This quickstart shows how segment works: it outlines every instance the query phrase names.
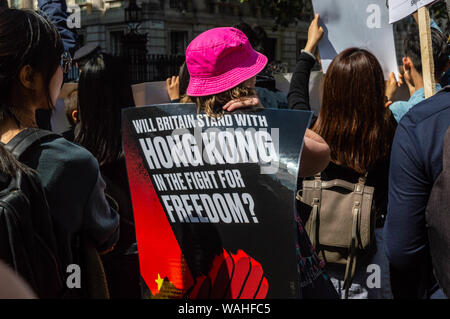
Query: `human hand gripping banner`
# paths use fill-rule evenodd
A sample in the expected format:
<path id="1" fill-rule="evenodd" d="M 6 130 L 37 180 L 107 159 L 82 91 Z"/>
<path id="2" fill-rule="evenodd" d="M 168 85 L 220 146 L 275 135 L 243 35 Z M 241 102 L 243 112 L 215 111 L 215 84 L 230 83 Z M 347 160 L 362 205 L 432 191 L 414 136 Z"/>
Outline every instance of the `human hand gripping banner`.
<path id="1" fill-rule="evenodd" d="M 228 113 L 217 119 L 198 113 L 195 104 L 169 104 L 127 109 L 123 111 L 123 139 L 136 228 L 141 274 L 148 289 L 148 298 L 236 299 L 297 298 L 300 292 L 296 258 L 295 215 L 295 195 L 301 150 L 304 134 L 313 113 L 307 111 L 269 110 Z"/>

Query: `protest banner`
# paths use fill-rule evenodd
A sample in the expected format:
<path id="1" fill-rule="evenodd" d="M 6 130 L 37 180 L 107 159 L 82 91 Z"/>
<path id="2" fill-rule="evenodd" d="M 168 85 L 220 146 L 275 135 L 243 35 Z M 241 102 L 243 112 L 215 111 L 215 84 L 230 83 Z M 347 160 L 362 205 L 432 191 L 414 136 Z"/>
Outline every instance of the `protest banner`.
<path id="1" fill-rule="evenodd" d="M 156 104 L 161 104 L 170 103 L 170 99 L 167 91 L 166 82 L 164 81 L 159 81 L 155 82 L 148 82 L 132 85 L 133 94 L 136 107 L 137 106 L 142 106 Z"/>
<path id="2" fill-rule="evenodd" d="M 295 231 L 295 195 L 303 136 L 313 113 L 307 111 L 271 110 L 229 113 L 219 118 L 212 118 L 198 113 L 195 104 L 169 104 L 123 110 L 123 141 L 135 220 L 141 272 L 151 298 L 249 298 L 297 298 L 299 294 Z"/>
<path id="3" fill-rule="evenodd" d="M 320 18 L 319 23 L 324 29 L 324 36 L 319 45 L 319 49 L 322 62 L 323 71 L 326 72 L 333 58 L 340 52 L 351 47 L 358 47 L 368 50 L 376 56 L 382 67 L 386 81 L 389 77 L 390 72 L 398 73 L 398 69 L 393 32 L 393 27 L 388 22 L 388 16 L 389 12 L 385 0 L 342 0 L 338 1 L 332 0 L 312 0 L 315 13 L 320 13 Z"/>
<path id="4" fill-rule="evenodd" d="M 422 72 L 424 84 L 425 97 L 428 98 L 432 96 L 436 93 L 436 83 L 434 73 L 434 65 L 431 32 L 429 9 L 425 6 L 432 5 L 437 0 L 389 0 L 389 22 L 392 23 L 400 20 L 412 14 L 417 11 L 418 16 L 417 21 L 419 28 L 421 50 Z"/>
<path id="5" fill-rule="evenodd" d="M 389 0 L 389 23 L 393 23 L 403 19 L 417 11 L 420 8 L 433 3 L 437 0 Z"/>

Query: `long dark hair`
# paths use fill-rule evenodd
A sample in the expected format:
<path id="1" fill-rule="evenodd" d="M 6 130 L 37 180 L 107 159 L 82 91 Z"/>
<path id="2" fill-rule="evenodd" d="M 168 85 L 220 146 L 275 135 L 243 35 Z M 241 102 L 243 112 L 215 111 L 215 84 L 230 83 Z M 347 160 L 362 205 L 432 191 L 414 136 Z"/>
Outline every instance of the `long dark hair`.
<path id="1" fill-rule="evenodd" d="M 0 174 L 9 176 L 13 177 L 16 176 L 17 172 L 21 172 L 27 174 L 31 174 L 35 172 L 32 169 L 18 161 L 0 142 Z M 2 182 L 2 178 L 0 176 L 0 183 Z"/>
<path id="2" fill-rule="evenodd" d="M 324 138 L 330 147 L 332 161 L 361 173 L 368 171 L 379 161 L 388 160 L 395 130 L 395 125 L 392 121 L 390 110 L 384 106 L 385 85 L 382 68 L 374 55 L 366 50 L 355 48 L 350 48 L 340 53 L 332 62 L 327 71 L 324 82 L 322 107 L 317 121 L 314 127 L 314 131 Z"/>
<path id="3" fill-rule="evenodd" d="M 0 122 L 8 114 L 14 114 L 15 108 L 24 106 L 12 105 L 11 96 L 10 95 L 13 87 L 19 80 L 19 75 L 22 68 L 27 65 L 31 66 L 34 72 L 41 74 L 43 78 L 48 108 L 52 107 L 52 103 L 49 90 L 50 81 L 60 64 L 62 54 L 64 50 L 60 35 L 52 23 L 46 18 L 30 10 L 24 10 L 8 9 L 6 10 L 0 10 Z"/>
<path id="4" fill-rule="evenodd" d="M 78 114 L 80 123 L 76 134 L 75 141 L 90 151 L 99 161 L 100 165 L 116 161 L 123 155 L 121 132 L 121 112 L 123 108 L 135 106 L 132 90 L 127 68 L 125 67 L 126 63 L 119 58 L 104 53 L 100 53 L 89 61 L 83 68 L 80 77 L 78 88 Z"/>

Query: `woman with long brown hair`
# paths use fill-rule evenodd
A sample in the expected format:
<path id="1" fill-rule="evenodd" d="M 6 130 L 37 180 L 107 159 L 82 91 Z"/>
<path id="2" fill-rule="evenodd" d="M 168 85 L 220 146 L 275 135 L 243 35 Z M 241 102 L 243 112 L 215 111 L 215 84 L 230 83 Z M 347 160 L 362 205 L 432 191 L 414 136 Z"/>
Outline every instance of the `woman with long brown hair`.
<path id="1" fill-rule="evenodd" d="M 375 235 L 377 248 L 375 253 L 358 266 L 350 291 L 350 297 L 359 298 L 391 298 L 389 279 L 388 263 L 382 247 L 382 230 L 387 209 L 387 201 L 389 162 L 390 152 L 396 125 L 390 110 L 385 107 L 385 83 L 382 68 L 374 55 L 367 50 L 356 48 L 349 48 L 337 55 L 328 68 L 324 81 L 322 106 L 317 120 L 312 129 L 323 138 L 331 148 L 331 162 L 321 174 L 322 181 L 341 179 L 356 184 L 361 176 L 366 176 L 366 185 L 374 187 L 374 195 L 372 203 L 372 213 L 375 217 Z M 308 88 L 308 81 L 311 70 L 315 63 L 314 51 L 323 34 L 323 30 L 318 24 L 318 15 L 309 28 L 307 44 L 301 55 L 292 79 L 289 97 L 289 105 L 309 105 Z M 381 287 L 371 288 L 367 287 L 366 282 L 369 275 L 366 271 L 368 264 L 377 264 L 381 269 Z M 345 268 L 332 264 L 327 264 L 325 269 L 332 278 L 336 288 L 341 291 Z"/>

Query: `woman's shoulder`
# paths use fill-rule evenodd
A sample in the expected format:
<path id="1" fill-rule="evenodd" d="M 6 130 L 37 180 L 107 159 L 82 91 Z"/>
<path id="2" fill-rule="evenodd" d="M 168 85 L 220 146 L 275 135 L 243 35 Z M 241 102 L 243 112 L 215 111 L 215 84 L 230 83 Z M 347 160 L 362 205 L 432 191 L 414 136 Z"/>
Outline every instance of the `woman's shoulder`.
<path id="1" fill-rule="evenodd" d="M 43 161 L 48 163 L 52 163 L 56 166 L 63 166 L 67 168 L 73 167 L 74 168 L 80 168 L 86 171 L 98 171 L 99 167 L 98 162 L 94 156 L 86 149 L 76 144 L 69 141 L 62 137 L 58 137 L 44 142 L 39 145 L 37 154 L 40 162 Z"/>
<path id="2" fill-rule="evenodd" d="M 325 180 L 339 179 L 343 179 L 353 183 L 357 182 L 359 178 L 365 175 L 364 173 L 360 173 L 351 168 L 331 162 L 330 162 L 326 169 L 322 173 L 322 178 Z M 370 185 L 378 184 L 381 181 L 386 181 L 389 170 L 389 161 L 379 161 L 369 169 L 367 173 L 367 184 Z"/>

